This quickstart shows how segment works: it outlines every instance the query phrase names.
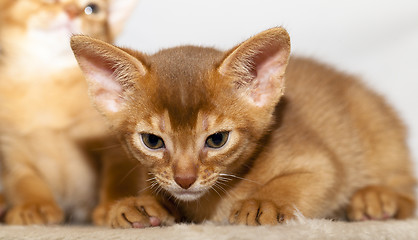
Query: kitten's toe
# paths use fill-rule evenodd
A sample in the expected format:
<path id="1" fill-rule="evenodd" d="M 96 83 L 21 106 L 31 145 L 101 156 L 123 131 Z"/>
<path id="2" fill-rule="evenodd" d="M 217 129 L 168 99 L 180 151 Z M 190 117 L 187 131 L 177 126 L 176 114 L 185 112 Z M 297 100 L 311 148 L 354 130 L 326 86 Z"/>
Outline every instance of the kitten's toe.
<path id="1" fill-rule="evenodd" d="M 413 210 L 415 206 L 414 202 L 407 197 L 402 196 L 391 189 L 383 186 L 368 186 L 356 192 L 352 197 L 349 205 L 347 209 L 347 218 L 352 221 L 375 220 L 383 220 L 391 218 L 405 218 L 410 216 L 413 214 Z"/>
<path id="2" fill-rule="evenodd" d="M 92 214 L 92 223 L 98 226 L 106 226 L 109 220 L 109 213 L 111 208 L 114 203 L 104 203 L 97 205 Z"/>
<path id="3" fill-rule="evenodd" d="M 46 224 L 55 224 L 62 223 L 64 220 L 64 214 L 63 212 L 57 205 L 53 204 L 44 204 L 39 206 L 39 212 Z"/>
<path id="4" fill-rule="evenodd" d="M 286 221 L 290 219 L 294 218 L 294 212 L 293 208 L 284 206 L 278 207 L 273 201 L 264 200 L 248 199 L 250 200 L 245 200 L 238 203 L 236 208 L 233 209 L 230 216 L 229 221 L 232 224 L 242 224 L 254 226 L 259 225 L 275 225 Z"/>
<path id="5" fill-rule="evenodd" d="M 42 203 L 27 203 L 15 206 L 11 208 L 6 214 L 5 220 L 6 224 L 15 225 L 33 225 L 56 224 L 61 223 L 64 219 L 64 215 L 62 211 L 55 203 L 49 202 Z"/>
<path id="6" fill-rule="evenodd" d="M 113 205 L 109 213 L 109 218 L 108 223 L 111 227 L 116 228 L 141 228 L 159 226 L 166 225 L 170 225 L 174 224 L 174 218 L 161 205 L 156 199 L 151 196 L 141 196 L 139 197 L 134 197 L 126 198 L 120 201 Z"/>
<path id="7" fill-rule="evenodd" d="M 136 207 L 137 206 L 128 206 L 124 205 L 122 206 L 118 206 L 114 209 L 118 212 L 115 214 L 111 213 L 112 217 L 114 214 L 114 218 L 111 221 L 111 226 L 115 228 L 140 228 L 147 227 L 151 224 L 148 224 L 148 218 L 141 213 Z"/>

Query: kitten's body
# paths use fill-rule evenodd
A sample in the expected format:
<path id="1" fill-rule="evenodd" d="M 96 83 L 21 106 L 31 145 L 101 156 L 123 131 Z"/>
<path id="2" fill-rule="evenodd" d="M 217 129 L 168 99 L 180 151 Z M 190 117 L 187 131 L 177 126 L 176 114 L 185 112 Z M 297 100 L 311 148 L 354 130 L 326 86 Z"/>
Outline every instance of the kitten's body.
<path id="1" fill-rule="evenodd" d="M 297 208 L 306 217 L 345 217 L 345 209 L 350 220 L 404 218 L 413 215 L 415 182 L 405 140 L 405 130 L 393 111 L 384 101 L 353 78 L 311 60 L 293 57 L 287 62 L 290 50 L 289 37 L 283 29 L 276 28 L 259 34 L 227 52 L 190 46 L 167 49 L 150 56 L 126 49 L 119 49 L 95 40 L 83 37 L 73 37 L 72 46 L 78 61 L 90 84 L 90 92 L 97 107 L 117 128 L 130 153 L 146 166 L 151 175 L 150 192 L 118 202 L 111 210 L 109 224 L 115 227 L 143 227 L 172 223 L 173 216 L 197 222 L 208 220 L 252 225 L 277 223 L 293 217 Z M 172 210 L 170 215 L 160 204 Z M 286 90 L 282 98 L 285 78 Z"/>
<path id="2" fill-rule="evenodd" d="M 107 125 L 100 115 L 95 112 L 89 103 L 86 84 L 71 51 L 68 40 L 72 33 L 85 33 L 110 42 L 120 29 L 122 25 L 121 19 L 111 19 L 115 10 L 124 11 L 111 2 L 100 0 L 87 2 L 78 0 L 50 1 L 32 0 L 28 1 L 2 1 L 0 8 L 0 45 L 2 50 L 0 57 L 0 146 L 2 158 L 2 174 L 5 196 L 10 209 L 6 217 L 6 222 L 10 224 L 27 224 L 56 223 L 61 221 L 63 216 L 61 209 L 70 214 L 67 218 L 77 221 L 88 219 L 93 206 L 97 204 L 98 193 L 96 190 L 101 183 L 96 180 L 100 174 L 96 167 L 102 165 L 93 162 L 93 155 L 99 154 L 98 148 L 112 144 Z M 88 4 L 95 4 L 96 13 L 88 15 L 83 12 Z"/>

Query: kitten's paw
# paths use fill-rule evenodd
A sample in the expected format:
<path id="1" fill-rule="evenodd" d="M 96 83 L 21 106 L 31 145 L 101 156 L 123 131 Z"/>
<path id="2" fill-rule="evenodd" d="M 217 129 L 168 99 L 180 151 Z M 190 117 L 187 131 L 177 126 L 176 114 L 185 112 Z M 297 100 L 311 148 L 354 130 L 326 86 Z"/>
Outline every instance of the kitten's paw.
<path id="1" fill-rule="evenodd" d="M 64 216 L 63 212 L 55 203 L 51 202 L 45 202 L 41 203 L 27 203 L 15 206 L 8 210 L 6 214 L 5 220 L 6 224 L 17 225 L 30 225 L 34 224 L 38 225 L 51 224 L 58 224 L 64 221 Z"/>
<path id="2" fill-rule="evenodd" d="M 380 186 L 368 186 L 357 191 L 352 197 L 348 208 L 347 209 L 347 216 L 349 220 L 353 221 L 376 220 L 385 220 L 391 218 L 398 218 L 400 219 L 412 216 L 415 207 L 414 200 L 400 195 L 388 187 Z"/>
<path id="3" fill-rule="evenodd" d="M 5 200 L 3 195 L 1 193 L 0 196 L 0 223 L 4 221 L 4 217 L 6 212 L 6 200 Z"/>
<path id="4" fill-rule="evenodd" d="M 114 204 L 111 208 L 109 215 L 109 219 L 108 223 L 111 227 L 116 228 L 142 228 L 149 227 L 170 225 L 174 224 L 174 217 L 168 213 L 168 212 L 154 197 L 150 196 L 141 196 L 139 197 L 134 197 L 126 198 Z"/>
<path id="5" fill-rule="evenodd" d="M 290 206 L 282 206 L 280 207 L 271 201 L 251 199 L 237 202 L 236 208 L 233 209 L 230 216 L 229 221 L 232 224 L 242 224 L 255 226 L 256 225 L 274 225 L 285 222 L 295 217 L 294 212 L 294 208 Z"/>
<path id="6" fill-rule="evenodd" d="M 106 226 L 109 221 L 109 214 L 111 207 L 115 204 L 113 203 L 103 203 L 96 206 L 97 207 L 93 210 L 92 217 L 92 221 L 94 225 L 101 226 Z"/>

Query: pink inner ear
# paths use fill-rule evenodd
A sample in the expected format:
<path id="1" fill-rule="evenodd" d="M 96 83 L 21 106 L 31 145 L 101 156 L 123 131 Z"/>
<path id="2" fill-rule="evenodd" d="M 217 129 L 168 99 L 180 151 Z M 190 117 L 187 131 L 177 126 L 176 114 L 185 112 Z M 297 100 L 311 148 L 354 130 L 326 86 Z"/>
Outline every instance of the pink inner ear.
<path id="1" fill-rule="evenodd" d="M 114 81 L 111 81 L 112 77 L 114 77 L 110 74 L 106 76 L 97 76 L 96 81 L 97 79 L 97 88 L 92 89 L 92 93 L 96 100 L 97 104 L 100 104 L 104 108 L 111 112 L 118 112 L 122 103 L 122 87 Z"/>
<path id="2" fill-rule="evenodd" d="M 254 77 L 251 84 L 251 92 L 250 96 L 255 104 L 255 105 L 260 106 L 266 105 L 270 101 L 273 96 L 273 99 L 276 95 L 281 93 L 284 87 L 284 82 L 283 75 L 286 67 L 287 55 L 285 51 L 281 51 L 278 49 L 272 49 L 270 48 L 260 51 L 260 53 L 255 55 L 252 60 L 253 66 L 251 72 Z"/>
<path id="3" fill-rule="evenodd" d="M 115 112 L 119 111 L 123 100 L 122 95 L 123 90 L 114 73 L 112 64 L 103 59 L 90 56 L 89 57 L 80 59 L 79 60 L 81 68 L 83 69 L 89 82 L 91 96 L 96 104 L 102 111 Z"/>

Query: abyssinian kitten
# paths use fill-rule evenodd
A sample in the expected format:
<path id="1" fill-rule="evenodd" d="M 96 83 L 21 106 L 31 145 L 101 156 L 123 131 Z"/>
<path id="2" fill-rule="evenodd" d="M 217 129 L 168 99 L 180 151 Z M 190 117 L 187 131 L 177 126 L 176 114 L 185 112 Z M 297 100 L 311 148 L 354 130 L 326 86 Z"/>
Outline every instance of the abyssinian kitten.
<path id="1" fill-rule="evenodd" d="M 70 36 L 75 33 L 82 33 L 110 42 L 117 36 L 137 0 L 0 0 L 0 144 L 1 164 L 4 195 L 8 210 L 4 220 L 9 224 L 50 224 L 63 222 L 66 211 L 68 220 L 85 221 L 100 194 L 100 205 L 96 208 L 94 220 L 98 225 L 105 221 L 107 206 L 120 195 L 125 196 L 129 188 L 122 188 L 118 191 L 121 176 L 125 175 L 132 166 L 126 166 L 128 161 L 117 162 L 123 155 L 115 148 L 99 151 L 103 147 L 113 144 L 105 121 L 91 105 L 87 93 L 87 86 L 69 45 Z M 101 158 L 104 162 L 94 163 L 96 158 Z M 102 182 L 97 181 L 99 177 L 104 178 Z M 117 169 L 110 165 L 119 165 Z M 101 174 L 98 168 L 104 169 Z M 92 150 L 90 155 L 86 150 Z"/>
<path id="2" fill-rule="evenodd" d="M 409 155 L 405 140 L 405 129 L 394 112 L 382 98 L 365 87 L 357 79 L 309 59 L 290 57 L 290 37 L 284 28 L 273 28 L 258 34 L 226 52 L 204 47 L 184 46 L 163 50 L 151 55 L 118 47 L 84 36 L 74 36 L 71 42 L 73 51 L 88 81 L 90 94 L 98 110 L 105 115 L 117 130 L 128 151 L 145 166 L 149 174 L 148 188 L 136 197 L 127 198 L 116 203 L 111 209 L 108 224 L 114 227 L 129 228 L 171 224 L 176 220 L 199 222 L 206 220 L 252 225 L 276 224 L 294 218 L 298 212 L 309 218 L 346 217 L 350 220 L 385 219 L 392 218 L 402 219 L 412 216 L 415 205 L 414 188 L 415 184 Z"/>

